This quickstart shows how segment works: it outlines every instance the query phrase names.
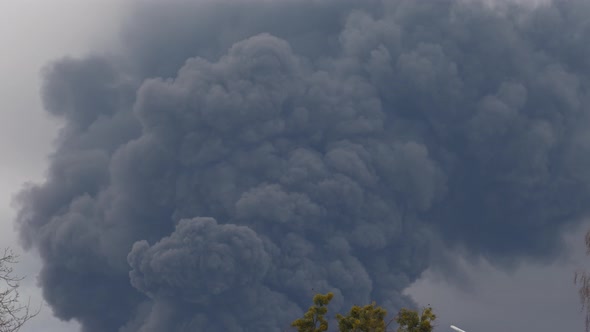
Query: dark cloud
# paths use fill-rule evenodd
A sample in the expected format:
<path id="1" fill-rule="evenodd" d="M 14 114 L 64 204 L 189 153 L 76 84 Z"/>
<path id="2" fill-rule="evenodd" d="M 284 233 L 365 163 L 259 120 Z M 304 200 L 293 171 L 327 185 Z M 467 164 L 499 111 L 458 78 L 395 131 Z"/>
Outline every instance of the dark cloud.
<path id="1" fill-rule="evenodd" d="M 511 4 L 498 9 L 456 1 L 303 1 L 140 4 L 125 26 L 125 47 L 115 55 L 61 60 L 47 68 L 44 92 L 45 108 L 65 122 L 45 182 L 25 189 L 19 196 L 20 212 L 17 221 L 25 244 L 38 249 L 45 265 L 39 278 L 46 298 L 60 318 L 80 320 L 85 331 L 279 331 L 306 308 L 313 292 L 335 291 L 334 309 L 375 300 L 393 310 L 410 303 L 402 293 L 438 257 L 443 247 L 463 248 L 494 263 L 511 264 L 523 258 L 550 259 L 560 248 L 559 232 L 586 214 L 590 190 L 590 162 L 586 137 L 589 71 L 587 43 L 581 41 L 590 27 L 585 18 L 590 10 L 584 1 L 558 2 L 532 10 Z"/>
<path id="2" fill-rule="evenodd" d="M 129 264 L 132 268 L 130 275 L 132 285 L 151 297 L 161 297 L 184 298 L 192 302 L 207 302 L 208 297 L 236 288 L 242 288 L 259 282 L 266 274 L 270 265 L 270 255 L 265 251 L 263 243 L 252 230 L 245 226 L 227 225 L 220 225 L 212 218 L 197 218 L 192 220 L 181 220 L 170 237 L 165 237 L 152 247 L 144 240 L 135 243 L 128 257 Z M 179 269 L 183 269 L 182 274 L 178 274 Z"/>

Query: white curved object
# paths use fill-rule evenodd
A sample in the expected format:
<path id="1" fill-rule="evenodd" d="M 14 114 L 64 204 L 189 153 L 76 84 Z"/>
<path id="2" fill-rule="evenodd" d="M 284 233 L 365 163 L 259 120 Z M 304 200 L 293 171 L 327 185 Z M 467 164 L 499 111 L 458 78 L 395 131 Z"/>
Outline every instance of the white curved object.
<path id="1" fill-rule="evenodd" d="M 467 332 L 453 325 L 449 326 L 454 330 L 458 332 Z"/>

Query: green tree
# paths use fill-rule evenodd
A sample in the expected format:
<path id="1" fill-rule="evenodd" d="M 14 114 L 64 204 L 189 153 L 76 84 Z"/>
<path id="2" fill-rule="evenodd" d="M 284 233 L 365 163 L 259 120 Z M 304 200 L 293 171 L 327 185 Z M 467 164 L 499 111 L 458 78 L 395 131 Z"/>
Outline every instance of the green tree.
<path id="1" fill-rule="evenodd" d="M 387 314 L 386 310 L 380 307 L 376 306 L 374 302 L 363 307 L 357 306 L 353 306 L 347 315 L 345 316 L 337 314 L 337 318 L 340 332 L 385 332 L 386 330 L 385 317 Z"/>
<path id="2" fill-rule="evenodd" d="M 297 328 L 298 332 L 325 332 L 328 328 L 328 322 L 325 318 L 327 311 L 327 306 L 333 297 L 333 293 L 328 293 L 324 295 L 320 294 L 315 295 L 313 299 L 313 303 L 314 303 L 304 315 L 303 317 L 296 320 L 292 323 L 292 326 Z"/>
<path id="3" fill-rule="evenodd" d="M 354 305 L 346 315 L 337 314 L 336 317 L 338 324 L 339 332 L 386 332 L 389 324 L 394 320 L 400 325 L 396 332 L 431 332 L 433 329 L 433 321 L 437 318 L 430 307 L 424 309 L 420 315 L 416 310 L 405 309 L 401 309 L 398 315 L 387 324 L 385 322 L 385 318 L 387 314 L 386 310 L 373 303 L 362 307 Z M 302 318 L 296 320 L 292 323 L 292 327 L 296 327 L 298 332 L 323 332 L 328 330 L 328 321 L 326 318 L 327 310 L 327 306 L 334 296 L 331 292 L 326 294 L 318 294 L 314 296 L 312 305 Z"/>
<path id="4" fill-rule="evenodd" d="M 428 307 L 423 309 L 423 310 L 420 316 L 417 311 L 413 310 L 405 309 L 406 308 L 401 309 L 397 317 L 396 318 L 396 322 L 400 325 L 396 332 L 431 332 L 433 329 L 433 322 L 436 318 L 436 315 L 433 313 L 432 308 Z"/>

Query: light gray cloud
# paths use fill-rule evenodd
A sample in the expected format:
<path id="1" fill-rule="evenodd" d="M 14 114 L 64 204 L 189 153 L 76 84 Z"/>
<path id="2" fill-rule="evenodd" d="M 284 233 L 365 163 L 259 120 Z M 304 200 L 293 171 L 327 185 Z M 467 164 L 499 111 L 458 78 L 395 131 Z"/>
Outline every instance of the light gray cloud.
<path id="1" fill-rule="evenodd" d="M 550 265 L 526 262 L 507 270 L 499 270 L 484 260 L 472 261 L 458 254 L 454 258 L 456 267 L 464 277 L 458 279 L 456 274 L 441 273 L 435 269 L 429 269 L 422 277 L 406 290 L 421 306 L 431 305 L 438 316 L 436 331 L 449 331 L 450 323 L 469 331 L 491 332 L 496 331 L 553 331 L 557 330 L 570 331 L 584 331 L 584 315 L 577 297 L 577 287 L 572 282 L 575 271 L 586 270 L 588 257 L 585 253 L 583 234 L 588 230 L 589 222 L 584 222 L 582 226 L 567 232 L 563 240 L 567 242 L 567 248 L 555 263 Z"/>

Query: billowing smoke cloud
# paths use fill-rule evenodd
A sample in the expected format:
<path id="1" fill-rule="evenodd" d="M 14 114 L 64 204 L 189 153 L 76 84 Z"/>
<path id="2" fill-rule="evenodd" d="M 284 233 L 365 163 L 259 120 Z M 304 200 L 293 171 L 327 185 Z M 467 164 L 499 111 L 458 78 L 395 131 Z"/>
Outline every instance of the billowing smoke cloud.
<path id="1" fill-rule="evenodd" d="M 506 4 L 493 8 L 475 2 L 390 0 L 374 1 L 236 1 L 139 4 L 124 28 L 125 47 L 106 56 L 59 60 L 46 69 L 43 96 L 46 109 L 64 122 L 45 182 L 27 187 L 19 196 L 20 211 L 17 222 L 25 245 L 38 249 L 44 264 L 40 279 L 46 299 L 60 318 L 80 320 L 84 331 L 282 331 L 304 310 L 315 292 L 335 291 L 334 309 L 375 300 L 393 311 L 410 301 L 400 293 L 432 263 L 429 253 L 453 242 L 496 263 L 549 258 L 559 250 L 559 232 L 586 214 L 590 192 L 589 80 L 590 76 L 590 4 L 584 1 L 564 1 L 532 9 Z"/>

